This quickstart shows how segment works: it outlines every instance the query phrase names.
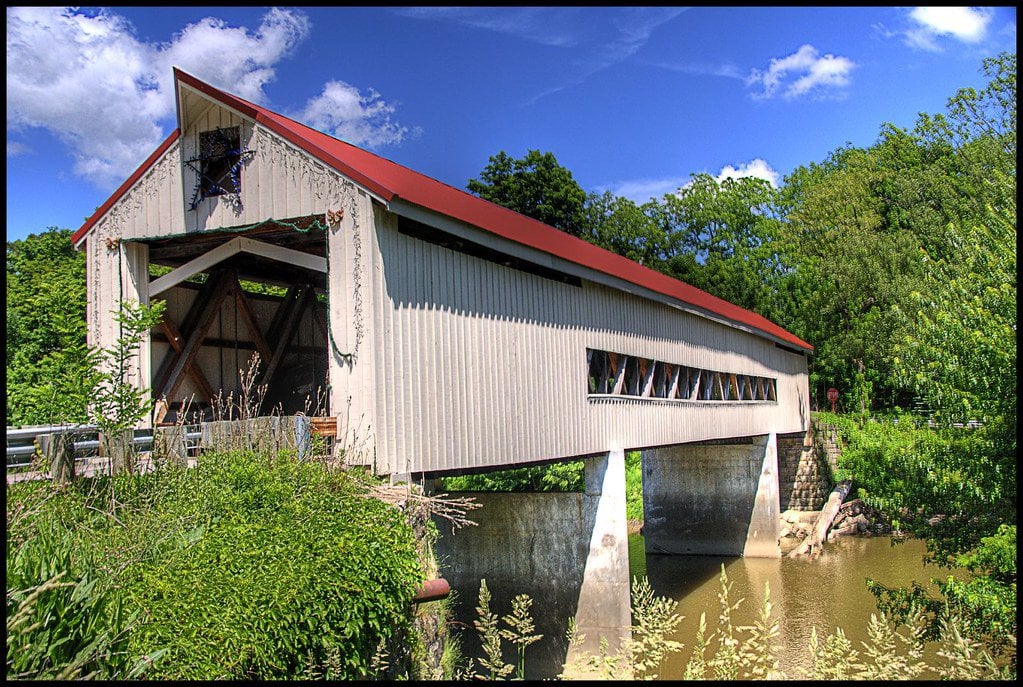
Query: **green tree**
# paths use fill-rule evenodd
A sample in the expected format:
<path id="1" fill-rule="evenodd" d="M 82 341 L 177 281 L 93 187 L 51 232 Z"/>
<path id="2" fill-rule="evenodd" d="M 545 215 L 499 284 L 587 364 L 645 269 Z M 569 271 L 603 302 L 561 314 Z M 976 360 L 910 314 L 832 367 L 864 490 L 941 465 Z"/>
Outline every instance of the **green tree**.
<path id="1" fill-rule="evenodd" d="M 791 306 L 787 301 L 788 287 L 784 284 L 792 271 L 784 264 L 777 243 L 781 223 L 775 211 L 776 191 L 767 180 L 753 177 L 729 178 L 719 181 L 707 174 L 697 174 L 676 193 L 666 195 L 646 211 L 663 233 L 662 271 L 721 298 L 774 320 L 784 321 Z"/>
<path id="2" fill-rule="evenodd" d="M 626 198 L 605 191 L 601 194 L 592 193 L 588 195 L 583 211 L 584 227 L 581 237 L 589 242 L 653 269 L 664 270 L 664 233 L 651 214 L 657 203 L 648 203 L 641 206 Z"/>
<path id="3" fill-rule="evenodd" d="M 983 91 L 961 90 L 949 103 L 949 117 L 933 137 L 950 145 L 963 173 L 947 183 L 963 193 L 958 203 L 949 203 L 948 223 L 929 226 L 918 234 L 922 276 L 904 306 L 891 309 L 901 335 L 892 342 L 894 379 L 913 391 L 934 428 L 893 430 L 865 425 L 852 431 L 855 441 L 847 460 L 866 499 L 905 519 L 905 529 L 926 540 L 930 558 L 941 565 L 965 567 L 973 574 L 968 580 L 949 576 L 938 584 L 941 599 L 932 599 L 916 584 L 910 589 L 874 588 L 883 611 L 905 615 L 915 604 L 931 612 L 933 635 L 947 609 L 965 619 L 964 633 L 997 651 L 1011 643 L 1013 667 L 1016 626 L 1016 462 L 1017 458 L 1016 275 L 1015 56 L 1004 56 L 984 62 L 992 81 Z M 977 120 L 979 112 L 991 120 L 988 126 Z M 980 426 L 961 426 L 976 420 Z"/>
<path id="4" fill-rule="evenodd" d="M 134 301 L 124 301 L 114 316 L 121 332 L 118 340 L 109 348 L 90 351 L 93 385 L 89 395 L 89 420 L 99 427 L 101 441 L 110 453 L 112 474 L 134 471 L 134 452 L 133 431 L 150 414 L 154 402 L 147 381 L 138 379 L 139 371 L 134 362 L 142 343 L 149 335 L 150 330 L 161 322 L 167 301 L 157 301 L 148 306 Z"/>
<path id="5" fill-rule="evenodd" d="M 584 465 L 582 461 L 563 462 L 469 475 L 444 478 L 444 490 L 455 491 L 514 492 L 561 492 L 584 491 Z"/>
<path id="6" fill-rule="evenodd" d="M 787 177 L 779 200 L 783 217 L 781 249 L 795 270 L 798 284 L 794 287 L 801 304 L 787 325 L 817 348 L 811 366 L 811 392 L 819 400 L 829 385 L 847 391 L 842 405 L 857 410 L 866 395 L 880 408 L 911 405 L 915 392 L 904 376 L 897 375 L 893 349 L 905 336 L 907 323 L 897 312 L 915 310 L 913 293 L 926 293 L 925 279 L 931 262 L 959 254 L 946 229 L 951 224 L 961 227 L 981 224 L 988 207 L 1005 201 L 993 180 L 999 175 L 1015 178 L 1015 55 L 1006 54 L 984 61 L 983 69 L 992 80 L 979 92 L 964 88 L 949 100 L 946 114 L 920 115 L 912 131 L 884 124 L 875 145 L 865 148 L 846 146 L 833 152 L 825 161 L 800 167 Z"/>
<path id="7" fill-rule="evenodd" d="M 86 271 L 84 254 L 75 250 L 70 240 L 71 230 L 52 227 L 46 231 L 7 244 L 6 284 L 7 337 L 6 346 L 7 409 L 6 420 L 8 425 L 83 422 L 87 419 L 88 391 L 92 385 L 91 366 L 86 340 L 85 303 Z"/>
<path id="8" fill-rule="evenodd" d="M 503 151 L 491 157 L 478 179 L 469 179 L 468 190 L 479 197 L 533 218 L 575 236 L 584 234 L 583 208 L 586 201 L 586 193 L 573 178 L 571 172 L 558 163 L 553 153 L 529 150 L 524 158 L 514 159 Z"/>
<path id="9" fill-rule="evenodd" d="M 822 163 L 799 168 L 786 178 L 782 204 L 786 219 L 782 229 L 782 249 L 795 267 L 800 303 L 791 320 L 794 332 L 816 345 L 811 365 L 811 394 L 822 404 L 825 390 L 833 385 L 845 393 L 842 405 L 849 410 L 870 410 L 869 403 L 862 400 L 869 391 L 885 408 L 910 402 L 905 388 L 892 384 L 891 342 L 899 336 L 899 321 L 890 313 L 893 306 L 905 305 L 922 275 L 917 237 L 913 232 L 891 227 L 886 221 L 883 197 L 878 191 L 888 179 L 912 167 L 909 163 L 892 170 L 884 169 L 880 148 L 865 149 L 846 147 L 835 151 Z"/>

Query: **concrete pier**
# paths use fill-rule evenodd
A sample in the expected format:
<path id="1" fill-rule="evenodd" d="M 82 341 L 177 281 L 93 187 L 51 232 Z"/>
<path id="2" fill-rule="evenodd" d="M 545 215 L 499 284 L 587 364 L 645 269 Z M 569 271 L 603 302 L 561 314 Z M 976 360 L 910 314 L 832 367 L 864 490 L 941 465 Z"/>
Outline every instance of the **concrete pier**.
<path id="1" fill-rule="evenodd" d="M 777 449 L 776 434 L 755 437 L 679 445 L 643 451 L 644 534 L 647 553 L 682 555 L 690 554 L 780 557 Z"/>
<path id="2" fill-rule="evenodd" d="M 591 532 L 583 579 L 579 594 L 575 619 L 578 632 L 586 636 L 580 650 L 596 655 L 602 638 L 606 638 L 611 653 L 617 650 L 623 640 L 630 636 L 631 618 L 625 478 L 624 450 L 615 450 L 604 456 L 588 459 L 585 463 L 586 498 L 596 501 L 596 512 Z"/>

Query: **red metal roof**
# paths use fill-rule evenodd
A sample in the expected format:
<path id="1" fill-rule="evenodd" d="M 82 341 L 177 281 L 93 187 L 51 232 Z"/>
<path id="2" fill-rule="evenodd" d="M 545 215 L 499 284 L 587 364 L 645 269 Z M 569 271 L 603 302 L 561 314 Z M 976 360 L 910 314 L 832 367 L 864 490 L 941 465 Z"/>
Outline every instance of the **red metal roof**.
<path id="1" fill-rule="evenodd" d="M 812 346 L 764 317 L 538 221 L 458 189 L 213 87 L 175 68 L 175 80 L 196 90 L 252 119 L 333 168 L 385 201 L 397 198 L 467 223 L 502 237 L 673 298 L 731 321 L 764 333 L 803 350 L 812 351 Z M 72 240 L 76 243 L 180 133 L 176 130 L 161 146 L 75 234 Z"/>

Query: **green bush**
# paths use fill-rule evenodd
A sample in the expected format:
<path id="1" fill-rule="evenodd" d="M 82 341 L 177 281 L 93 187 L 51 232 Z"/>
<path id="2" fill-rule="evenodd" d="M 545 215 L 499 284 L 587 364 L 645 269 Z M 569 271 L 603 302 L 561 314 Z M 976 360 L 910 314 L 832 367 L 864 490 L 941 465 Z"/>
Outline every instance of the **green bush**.
<path id="1" fill-rule="evenodd" d="M 108 584 L 109 573 L 100 567 L 94 543 L 107 528 L 109 519 L 93 506 L 101 497 L 94 485 L 57 488 L 45 481 L 8 485 L 6 570 L 7 590 L 7 676 L 24 679 L 114 679 L 137 676 L 146 666 L 145 662 L 132 661 L 127 653 L 128 629 L 137 622 L 138 612 L 127 612 L 121 595 Z"/>
<path id="2" fill-rule="evenodd" d="M 517 492 L 581 492 L 585 489 L 583 461 L 564 462 L 470 475 L 444 478 L 442 488 L 446 491 Z"/>
<path id="3" fill-rule="evenodd" d="M 519 492 L 584 492 L 584 461 L 574 461 L 463 476 L 444 478 L 441 488 L 446 491 Z M 635 451 L 625 454 L 627 519 L 634 520 L 643 520 L 641 452 Z"/>
<path id="4" fill-rule="evenodd" d="M 635 451 L 625 454 L 626 504 L 627 520 L 643 520 L 644 516 L 643 503 L 643 489 L 641 452 Z"/>
<path id="5" fill-rule="evenodd" d="M 373 675 L 378 648 L 408 628 L 412 597 L 423 576 L 413 537 L 400 511 L 365 495 L 365 490 L 347 474 L 285 455 L 272 457 L 240 452 L 204 455 L 194 470 L 168 466 L 148 475 L 82 480 L 59 490 L 41 484 L 8 486 L 8 627 L 18 609 L 12 603 L 11 588 L 23 594 L 59 569 L 67 569 L 66 579 L 99 580 L 88 593 L 97 598 L 94 614 L 108 619 L 104 631 L 121 642 L 116 646 L 120 662 L 98 671 L 101 677 L 125 676 L 139 663 L 148 677 L 161 679 L 285 679 L 317 674 L 329 679 L 354 679 Z M 65 559 L 44 564 L 54 547 L 66 553 Z M 42 646 L 53 640 L 41 635 L 31 640 Z M 76 611 L 70 607 L 63 613 L 74 620 Z"/>
<path id="6" fill-rule="evenodd" d="M 941 596 L 932 598 L 917 584 L 901 589 L 872 584 L 869 589 L 878 597 L 878 607 L 896 621 L 905 621 L 912 606 L 923 608 L 929 639 L 941 633 L 940 618 L 946 606 L 961 618 L 960 630 L 971 640 L 981 641 L 995 654 L 1001 653 L 1016 635 L 1016 552 L 1015 539 L 1016 497 L 1015 438 L 996 418 L 977 428 L 951 426 L 931 427 L 922 419 L 909 414 L 866 420 L 820 412 L 818 418 L 839 430 L 845 444 L 838 464 L 846 476 L 852 475 L 857 492 L 869 505 L 885 513 L 898 528 L 927 542 L 928 560 L 941 566 L 967 568 L 972 580 L 950 576 L 935 582 Z"/>

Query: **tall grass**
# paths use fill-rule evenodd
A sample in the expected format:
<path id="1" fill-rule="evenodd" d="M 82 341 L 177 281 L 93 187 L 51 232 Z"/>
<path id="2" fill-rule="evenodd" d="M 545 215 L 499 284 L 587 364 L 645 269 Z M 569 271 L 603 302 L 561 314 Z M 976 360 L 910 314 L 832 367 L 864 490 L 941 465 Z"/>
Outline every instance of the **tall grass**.
<path id="1" fill-rule="evenodd" d="M 676 601 L 655 596 L 645 578 L 633 579 L 631 636 L 623 641 L 617 651 L 609 653 L 607 641 L 602 637 L 596 655 L 578 650 L 584 638 L 569 620 L 569 644 L 576 649 L 559 677 L 563 679 L 600 679 L 607 680 L 668 678 L 694 680 L 784 680 L 788 679 L 889 681 L 916 679 L 928 672 L 945 680 L 1015 679 L 1014 668 L 997 664 L 984 647 L 960 633 L 961 620 L 950 616 L 943 619 L 936 660 L 925 662 L 923 623 L 919 613 L 910 616 L 909 622 L 891 622 L 882 614 L 872 616 L 868 626 L 868 640 L 855 647 L 841 628 L 820 637 L 814 628 L 806 650 L 809 668 L 799 670 L 799 675 L 789 675 L 779 667 L 779 625 L 766 583 L 758 617 L 751 626 L 735 626 L 732 613 L 744 602 L 731 600 L 732 587 L 722 566 L 719 581 L 717 628 L 707 634 L 706 612 L 702 614 L 691 655 L 682 675 L 662 675 L 667 657 L 682 651 L 684 645 L 673 638 L 679 620 Z M 478 660 L 485 672 L 477 671 L 473 658 L 457 675 L 462 679 L 505 679 L 523 676 L 523 665 L 504 664 L 501 640 L 520 641 L 525 634 L 531 642 L 539 638 L 527 633 L 498 629 L 502 621 L 510 628 L 532 626 L 521 617 L 522 608 L 529 608 L 520 595 L 517 610 L 502 619 L 490 611 L 490 595 L 484 580 L 480 588 L 479 619 L 475 624 L 486 655 Z"/>

